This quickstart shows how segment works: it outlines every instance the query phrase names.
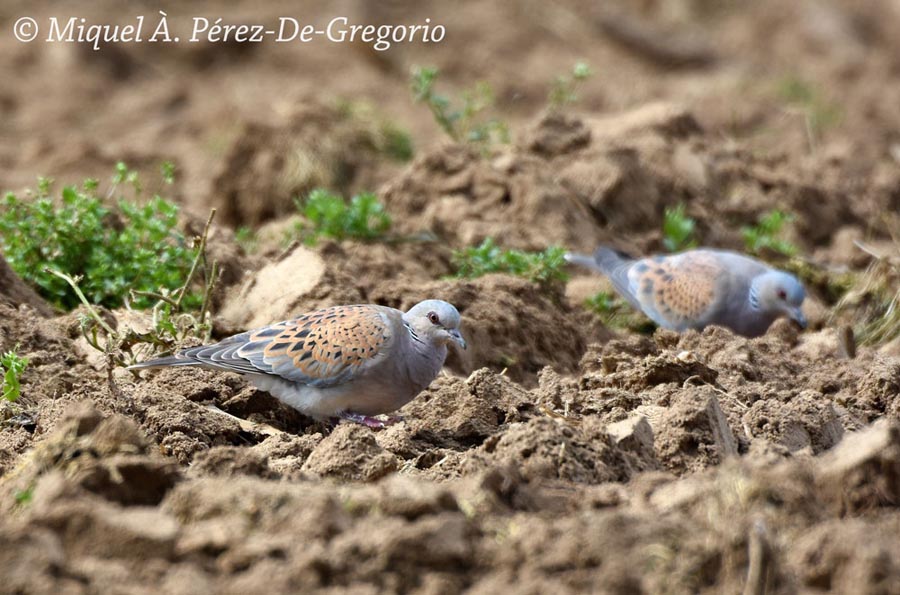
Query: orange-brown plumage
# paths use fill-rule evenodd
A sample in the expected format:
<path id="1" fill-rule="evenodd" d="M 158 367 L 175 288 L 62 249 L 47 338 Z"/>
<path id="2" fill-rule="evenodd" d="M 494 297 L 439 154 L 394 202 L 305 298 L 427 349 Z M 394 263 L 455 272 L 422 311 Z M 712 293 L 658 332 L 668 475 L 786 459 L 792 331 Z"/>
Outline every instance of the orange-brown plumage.
<path id="1" fill-rule="evenodd" d="M 593 257 L 567 253 L 567 260 L 596 270 L 607 276 L 621 295 L 660 326 L 674 330 L 700 329 L 713 324 L 727 327 L 742 335 L 753 337 L 764 333 L 776 318 L 786 315 L 805 327 L 806 321 L 801 309 L 805 294 L 803 286 L 793 275 L 774 269 L 759 261 L 733 252 L 708 249 L 698 249 L 676 254 L 635 259 L 607 247 L 599 247 Z"/>
<path id="2" fill-rule="evenodd" d="M 215 344 L 186 349 L 173 356 L 138 364 L 132 368 L 168 366 L 201 366 L 245 374 L 259 387 L 301 411 L 318 418 L 337 416 L 372 425 L 382 424 L 369 416 L 394 410 L 413 398 L 431 382 L 442 367 L 449 343 L 456 343 L 465 348 L 465 342 L 459 331 L 460 315 L 451 304 L 438 300 L 425 300 L 404 313 L 396 309 L 372 304 L 330 307 L 305 314 L 293 319 L 235 335 Z"/>

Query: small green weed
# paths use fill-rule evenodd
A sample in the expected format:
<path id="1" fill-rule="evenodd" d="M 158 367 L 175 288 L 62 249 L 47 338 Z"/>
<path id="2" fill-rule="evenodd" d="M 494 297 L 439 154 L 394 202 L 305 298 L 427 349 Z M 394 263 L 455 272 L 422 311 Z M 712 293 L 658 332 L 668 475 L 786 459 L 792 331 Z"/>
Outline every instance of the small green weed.
<path id="1" fill-rule="evenodd" d="M 23 507 L 29 505 L 33 499 L 34 491 L 34 486 L 32 485 L 24 489 L 15 491 L 14 495 L 14 499 L 17 506 Z"/>
<path id="2" fill-rule="evenodd" d="M 414 152 L 414 148 L 411 136 L 408 132 L 393 124 L 386 122 L 380 129 L 379 143 L 378 147 L 383 153 L 396 160 L 404 162 L 412 159 Z"/>
<path id="3" fill-rule="evenodd" d="M 484 112 L 494 105 L 494 95 L 490 85 L 484 82 L 478 83 L 473 89 L 466 91 L 455 101 L 436 92 L 435 87 L 440 71 L 436 68 L 417 67 L 413 71 L 411 79 L 411 89 L 416 103 L 426 103 L 439 126 L 456 142 L 465 142 L 480 146 L 483 150 L 494 144 L 509 143 L 509 130 L 507 125 L 498 119 L 485 117 Z"/>
<path id="4" fill-rule="evenodd" d="M 174 184 L 175 180 L 175 170 L 176 168 L 174 163 L 170 161 L 165 161 L 160 166 L 162 178 L 165 183 L 169 185 Z"/>
<path id="5" fill-rule="evenodd" d="M 607 318 L 618 309 L 621 305 L 622 300 L 611 292 L 602 291 L 585 300 L 585 307 L 602 318 Z"/>
<path id="6" fill-rule="evenodd" d="M 593 74 L 588 64 L 579 60 L 574 66 L 570 72 L 559 76 L 555 79 L 554 83 L 548 96 L 548 101 L 552 109 L 560 109 L 577 101 L 578 100 L 577 89 Z"/>
<path id="7" fill-rule="evenodd" d="M 674 252 L 696 247 L 697 243 L 694 237 L 696 223 L 694 219 L 686 215 L 684 204 L 680 204 L 673 208 L 666 208 L 664 215 L 663 230 L 663 243 L 667 250 Z"/>
<path id="8" fill-rule="evenodd" d="M 191 266 L 195 253 L 178 230 L 178 206 L 157 195 L 142 204 L 121 199 L 112 208 L 96 195 L 97 180 L 86 180 L 81 187 L 65 186 L 58 200 L 50 196 L 53 182 L 48 178 L 40 178 L 35 200 L 23 200 L 9 192 L 0 203 L 0 247 L 11 266 L 22 278 L 36 286 L 44 297 L 63 309 L 73 309 L 79 302 L 60 277 L 44 272 L 47 268 L 82 277 L 82 290 L 92 303 L 114 308 L 122 305 L 132 290 L 138 293 L 132 305 L 137 308 L 148 308 L 156 301 L 140 293 L 178 289 Z M 138 176 L 123 163 L 118 163 L 109 195 L 124 184 L 129 184 L 138 195 L 141 185 Z M 199 295 L 189 293 L 185 298 L 190 305 L 197 306 L 201 299 Z"/>
<path id="9" fill-rule="evenodd" d="M 245 253 L 250 254 L 255 253 L 258 248 L 258 238 L 256 233 L 252 228 L 245 226 L 241 226 L 235 230 L 235 240 Z"/>
<path id="10" fill-rule="evenodd" d="M 373 193 L 365 193 L 354 196 L 348 203 L 341 197 L 322 189 L 315 189 L 304 202 L 297 201 L 297 208 L 305 219 L 295 227 L 295 233 L 307 243 L 312 245 L 320 237 L 329 237 L 337 240 L 354 239 L 369 241 L 381 238 L 391 228 L 391 219 L 383 205 Z"/>
<path id="11" fill-rule="evenodd" d="M 18 345 L 12 350 L 0 355 L 0 373 L 2 373 L 2 384 L 0 384 L 3 399 L 12 402 L 17 401 L 21 393 L 20 377 L 28 365 L 28 359 L 20 356 L 16 353 Z"/>
<path id="12" fill-rule="evenodd" d="M 527 252 L 516 250 L 505 250 L 496 245 L 491 238 L 486 238 L 479 246 L 467 248 L 453 252 L 452 262 L 457 271 L 456 276 L 462 278 L 475 278 L 491 273 L 506 273 L 525 278 L 534 283 L 545 286 L 564 282 L 569 278 L 564 271 L 565 266 L 564 249 L 560 247 L 550 247 L 541 252 Z"/>
<path id="13" fill-rule="evenodd" d="M 792 220 L 793 216 L 778 210 L 773 210 L 761 216 L 755 226 L 747 226 L 740 228 L 746 248 L 751 254 L 759 254 L 764 251 L 772 251 L 785 256 L 793 256 L 796 252 L 796 247 L 790 242 L 779 237 L 782 233 L 784 225 Z"/>

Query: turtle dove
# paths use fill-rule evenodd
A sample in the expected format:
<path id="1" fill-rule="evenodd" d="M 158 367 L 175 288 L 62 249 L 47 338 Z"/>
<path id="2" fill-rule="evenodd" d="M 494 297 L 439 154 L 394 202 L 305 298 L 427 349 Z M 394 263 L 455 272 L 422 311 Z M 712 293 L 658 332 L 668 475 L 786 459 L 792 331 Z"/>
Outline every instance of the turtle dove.
<path id="1" fill-rule="evenodd" d="M 454 343 L 465 349 L 466 343 L 459 330 L 460 314 L 452 304 L 438 300 L 426 300 L 415 305 L 407 312 L 376 305 L 350 305 L 325 308 L 265 327 L 231 336 L 218 343 L 185 349 L 175 355 L 133 365 L 130 369 L 172 366 L 193 366 L 242 373 L 258 387 L 305 414 L 318 419 L 340 417 L 376 428 L 385 424 L 372 416 L 393 411 L 410 401 L 431 383 L 443 367 L 449 344 Z"/>
<path id="2" fill-rule="evenodd" d="M 607 276 L 617 291 L 632 305 L 662 327 L 678 331 L 703 328 L 710 324 L 729 328 L 736 333 L 749 337 L 761 336 L 778 317 L 787 316 L 805 329 L 807 322 L 801 308 L 805 295 L 804 287 L 793 275 L 770 267 L 756 260 L 733 252 L 709 249 L 698 249 L 670 255 L 659 255 L 637 260 L 608 247 L 600 246 L 591 257 L 570 253 L 565 256 L 567 261 L 596 270 Z"/>

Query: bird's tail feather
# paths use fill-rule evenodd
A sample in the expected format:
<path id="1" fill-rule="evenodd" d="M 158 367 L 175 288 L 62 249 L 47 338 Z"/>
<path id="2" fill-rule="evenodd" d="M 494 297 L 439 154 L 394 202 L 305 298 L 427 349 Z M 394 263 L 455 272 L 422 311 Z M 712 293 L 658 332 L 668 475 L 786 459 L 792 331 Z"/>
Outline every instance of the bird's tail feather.
<path id="1" fill-rule="evenodd" d="M 607 246 L 600 246 L 595 251 L 592 257 L 568 252 L 565 257 L 568 262 L 589 268 L 604 275 L 611 281 L 617 292 L 621 295 L 634 307 L 640 310 L 641 306 L 632 293 L 629 286 L 628 271 L 635 260 L 630 255 Z"/>
<path id="2" fill-rule="evenodd" d="M 564 255 L 565 260 L 570 263 L 588 268 L 596 271 L 601 272 L 593 258 L 590 256 L 570 252 Z"/>
<path id="3" fill-rule="evenodd" d="M 630 264 L 634 259 L 630 255 L 607 246 L 599 246 L 592 256 L 574 253 L 565 253 L 565 259 L 567 262 L 588 268 L 601 273 L 605 275 L 609 275 L 624 264 Z"/>
<path id="4" fill-rule="evenodd" d="M 195 360 L 182 357 L 175 355 L 146 361 L 131 365 L 126 369 L 133 370 L 151 368 L 174 366 L 186 366 L 197 365 L 201 362 Z"/>
<path id="5" fill-rule="evenodd" d="M 629 264 L 634 260 L 633 257 L 624 252 L 612 248 L 607 246 L 600 246 L 594 251 L 593 259 L 596 264 L 596 268 L 605 274 L 609 275 L 615 270 L 619 268 L 624 264 Z"/>

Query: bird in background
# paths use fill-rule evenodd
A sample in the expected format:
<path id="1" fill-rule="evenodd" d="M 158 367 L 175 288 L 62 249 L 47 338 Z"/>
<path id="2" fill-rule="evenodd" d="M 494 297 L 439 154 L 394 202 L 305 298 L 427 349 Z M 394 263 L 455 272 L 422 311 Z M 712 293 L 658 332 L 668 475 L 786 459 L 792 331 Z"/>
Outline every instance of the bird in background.
<path id="1" fill-rule="evenodd" d="M 785 316 L 805 328 L 808 322 L 801 309 L 805 296 L 804 287 L 797 278 L 786 272 L 772 268 L 759 261 L 734 252 L 709 249 L 697 249 L 670 255 L 657 255 L 638 260 L 609 247 L 600 246 L 591 256 L 569 253 L 565 257 L 567 261 L 600 272 L 609 278 L 616 290 L 633 306 L 662 327 L 680 332 L 689 329 L 702 329 L 709 325 L 724 326 L 743 336 L 754 337 L 762 335 L 777 318 Z"/>
<path id="2" fill-rule="evenodd" d="M 454 306 L 444 301 L 430 299 L 420 302 L 406 312 L 378 305 L 350 305 L 325 308 L 262 328 L 241 333 L 214 344 L 184 349 L 175 355 L 132 365 L 129 369 L 175 366 L 193 366 L 241 373 L 256 386 L 303 413 L 319 420 L 341 418 L 373 427 L 382 427 L 388 423 L 373 417 L 396 410 L 414 398 L 432 382 L 443 367 L 448 345 L 455 344 L 465 350 L 466 342 L 460 332 L 460 314 Z"/>

